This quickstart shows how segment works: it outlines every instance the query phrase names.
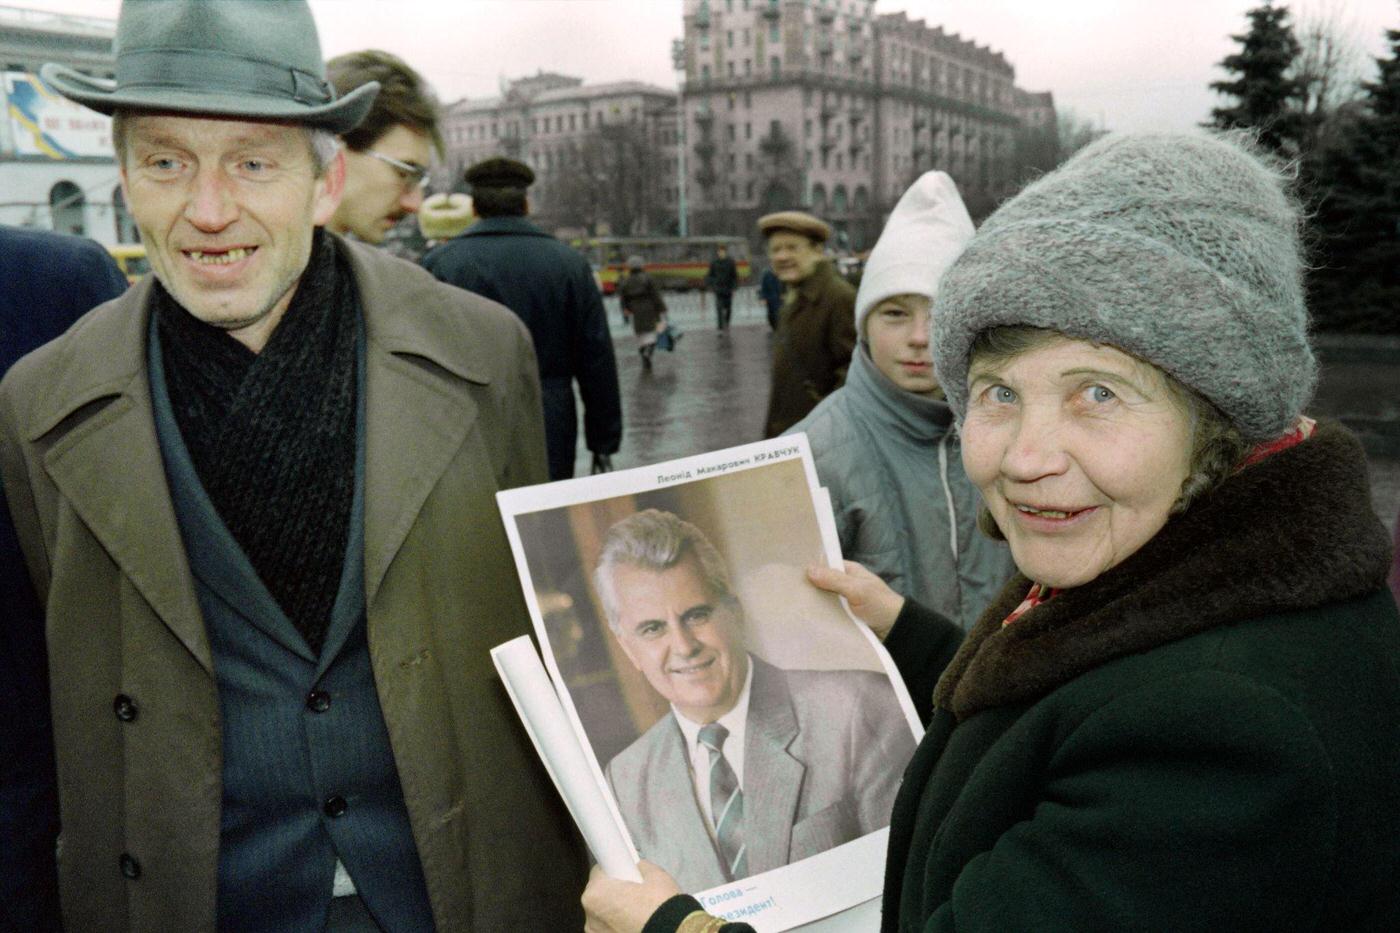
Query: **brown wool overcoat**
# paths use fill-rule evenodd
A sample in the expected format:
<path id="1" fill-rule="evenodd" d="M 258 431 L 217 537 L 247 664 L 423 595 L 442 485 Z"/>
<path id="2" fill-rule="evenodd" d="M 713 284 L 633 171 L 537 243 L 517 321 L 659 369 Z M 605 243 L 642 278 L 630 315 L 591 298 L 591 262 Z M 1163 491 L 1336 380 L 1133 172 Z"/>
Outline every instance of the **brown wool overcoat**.
<path id="1" fill-rule="evenodd" d="M 856 342 L 854 323 L 855 288 L 839 275 L 830 261 L 822 260 L 810 276 L 793 287 L 785 302 L 774 338 L 772 384 L 764 436 L 775 437 L 802 419 L 824 398 L 842 385 Z"/>
<path id="2" fill-rule="evenodd" d="M 539 387 L 529 336 L 514 314 L 373 249 L 338 241 L 350 259 L 364 311 L 366 334 L 365 594 L 374 674 L 437 926 L 442 932 L 580 927 L 581 848 L 494 674 L 488 649 L 531 628 L 493 494 L 496 490 L 546 479 Z M 62 825 L 59 866 L 65 927 L 73 930 L 214 931 L 221 792 L 220 722 L 211 652 L 158 452 L 145 355 L 151 281 L 85 315 L 66 335 L 19 362 L 0 385 L 0 473 L 46 616 Z M 140 713 L 127 722 L 114 715 L 114 698 L 128 696 Z"/>

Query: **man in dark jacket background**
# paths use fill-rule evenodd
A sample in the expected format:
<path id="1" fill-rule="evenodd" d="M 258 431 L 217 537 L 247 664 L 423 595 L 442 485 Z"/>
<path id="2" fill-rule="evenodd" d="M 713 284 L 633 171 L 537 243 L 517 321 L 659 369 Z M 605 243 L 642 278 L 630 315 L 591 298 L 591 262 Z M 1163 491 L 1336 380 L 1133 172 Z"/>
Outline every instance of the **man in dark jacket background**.
<path id="1" fill-rule="evenodd" d="M 734 259 L 728 256 L 727 248 L 723 245 L 719 245 L 716 250 L 716 255 L 708 267 L 706 283 L 715 294 L 718 330 L 723 331 L 728 329 L 732 312 L 733 295 L 738 285 L 738 271 Z"/>
<path id="2" fill-rule="evenodd" d="M 532 335 L 541 378 L 550 475 L 553 480 L 573 477 L 577 435 L 573 382 L 577 380 L 584 408 L 585 441 L 593 456 L 593 472 L 611 469 L 610 456 L 618 450 L 623 429 L 616 364 L 602 300 L 586 259 L 526 219 L 528 212 L 527 188 L 534 182 L 534 171 L 519 161 L 496 157 L 470 166 L 464 173 L 480 221 L 424 257 L 423 265 L 439 279 L 504 304 L 522 319 Z"/>
<path id="3" fill-rule="evenodd" d="M 0 930 L 51 930 L 59 927 L 54 851 L 58 829 L 58 805 L 55 779 L 42 613 L 22 558 L 4 496 L 0 488 Z M 20 357 L 61 334 L 86 311 L 123 293 L 127 284 L 112 258 L 97 243 L 83 238 L 0 225 L 0 343 L 0 377 Z"/>

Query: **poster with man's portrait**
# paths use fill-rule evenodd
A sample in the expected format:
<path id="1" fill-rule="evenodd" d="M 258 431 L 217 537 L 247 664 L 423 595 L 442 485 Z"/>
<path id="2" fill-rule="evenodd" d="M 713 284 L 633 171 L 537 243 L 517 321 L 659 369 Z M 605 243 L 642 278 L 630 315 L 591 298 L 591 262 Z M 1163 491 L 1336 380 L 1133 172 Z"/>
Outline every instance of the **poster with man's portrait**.
<path id="1" fill-rule="evenodd" d="M 921 731 L 898 674 L 872 634 L 849 616 L 839 600 L 807 582 L 806 567 L 840 562 L 830 507 L 816 479 L 805 437 L 798 435 L 644 468 L 505 492 L 498 497 L 548 671 L 601 789 L 637 856 L 660 865 L 714 912 L 744 919 L 762 929 L 783 929 L 876 897 L 880 892 L 888 819 L 896 790 Z"/>

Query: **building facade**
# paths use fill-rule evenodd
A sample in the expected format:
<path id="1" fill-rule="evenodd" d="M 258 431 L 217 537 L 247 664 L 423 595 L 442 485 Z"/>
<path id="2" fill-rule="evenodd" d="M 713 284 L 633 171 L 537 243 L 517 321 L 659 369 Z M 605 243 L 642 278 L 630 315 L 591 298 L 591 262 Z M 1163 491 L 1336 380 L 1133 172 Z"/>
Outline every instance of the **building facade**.
<path id="1" fill-rule="evenodd" d="M 43 62 L 57 62 L 98 77 L 112 78 L 115 21 L 0 6 L 0 99 L 5 111 L 0 123 L 0 223 L 41 228 L 88 236 L 105 244 L 137 241 L 137 234 L 122 197 L 110 137 L 110 119 L 64 99 L 43 85 L 37 74 Z"/>
<path id="2" fill-rule="evenodd" d="M 1030 116 L 1053 124 L 1053 102 L 1048 94 L 1031 94 L 1015 87 L 1015 71 L 1000 53 L 900 13 L 875 15 L 874 0 L 685 0 L 683 123 L 689 136 L 687 189 L 692 229 L 698 233 L 748 232 L 762 212 L 803 206 L 834 223 L 840 245 L 859 250 L 872 245 L 885 216 L 908 185 L 924 171 L 942 168 L 955 179 L 974 216 L 984 216 L 1020 182 L 1017 139 Z"/>
<path id="3" fill-rule="evenodd" d="M 445 108 L 444 136 L 448 152 L 439 180 L 446 189 L 459 186 L 464 169 L 482 159 L 502 155 L 525 162 L 536 172 L 536 182 L 530 191 L 530 212 L 545 228 L 586 233 L 634 234 L 668 232 L 674 223 L 678 195 L 676 105 L 675 91 L 635 81 L 587 85 L 579 78 L 545 72 L 505 83 L 500 96 L 482 100 L 461 100 Z"/>

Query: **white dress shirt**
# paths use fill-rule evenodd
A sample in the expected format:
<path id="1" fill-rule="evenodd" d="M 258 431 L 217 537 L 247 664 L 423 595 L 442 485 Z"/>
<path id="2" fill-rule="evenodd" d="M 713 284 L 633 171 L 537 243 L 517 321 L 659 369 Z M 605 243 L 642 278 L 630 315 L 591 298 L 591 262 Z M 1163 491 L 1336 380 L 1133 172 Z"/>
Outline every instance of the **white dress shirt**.
<path id="1" fill-rule="evenodd" d="M 698 740 L 702 725 L 693 722 L 672 704 L 672 711 L 683 734 L 689 754 L 694 788 L 707 827 L 713 836 L 714 828 L 710 794 L 710 750 Z M 728 730 L 728 735 L 722 747 L 722 752 L 735 774 L 740 792 L 744 785 L 744 753 L 747 713 L 749 705 L 754 666 L 746 657 L 748 667 L 743 687 L 737 701 L 730 711 L 716 721 Z"/>

